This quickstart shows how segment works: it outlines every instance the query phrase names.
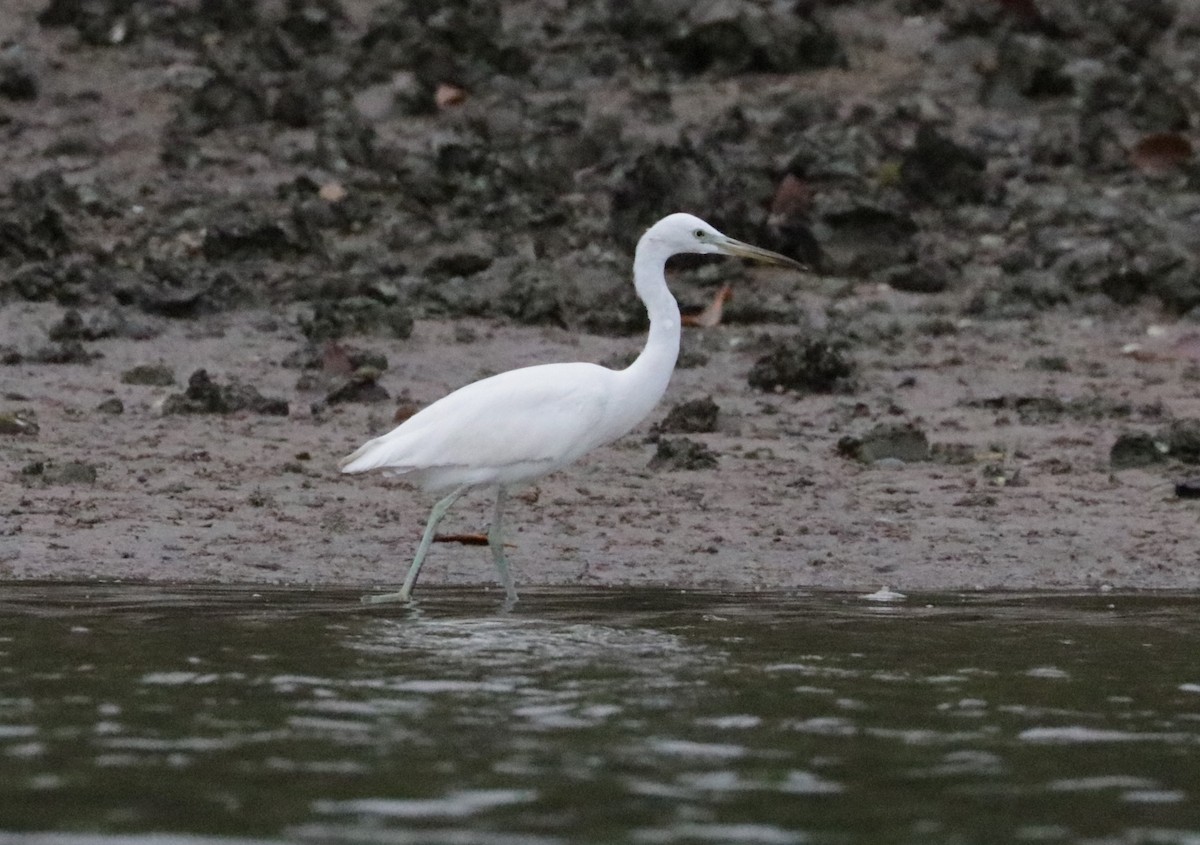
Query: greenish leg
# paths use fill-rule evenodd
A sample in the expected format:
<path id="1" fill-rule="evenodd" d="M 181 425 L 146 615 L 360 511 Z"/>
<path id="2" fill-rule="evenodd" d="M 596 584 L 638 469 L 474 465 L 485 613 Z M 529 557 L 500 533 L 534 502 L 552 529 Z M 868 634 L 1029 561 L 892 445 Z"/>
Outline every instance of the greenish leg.
<path id="1" fill-rule="evenodd" d="M 454 502 L 469 489 L 469 485 L 463 485 L 436 503 L 431 510 L 422 538 L 405 580 L 399 592 L 364 596 L 362 602 L 370 604 L 399 601 L 410 602 L 412 591 L 415 585 L 424 560 L 432 543 L 438 525 Z"/>
<path id="2" fill-rule="evenodd" d="M 506 489 L 502 486 L 498 488 L 494 516 L 488 532 L 488 542 L 501 583 L 506 593 L 506 604 L 510 605 L 518 600 L 518 596 L 508 566 L 503 546 L 502 512 L 507 498 Z"/>

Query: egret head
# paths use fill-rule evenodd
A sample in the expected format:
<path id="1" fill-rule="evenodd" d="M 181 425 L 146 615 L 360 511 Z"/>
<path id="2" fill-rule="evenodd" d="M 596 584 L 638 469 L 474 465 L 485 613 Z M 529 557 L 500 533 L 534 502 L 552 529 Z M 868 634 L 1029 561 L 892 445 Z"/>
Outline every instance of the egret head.
<path id="1" fill-rule="evenodd" d="M 804 264 L 777 253 L 730 238 L 699 218 L 685 213 L 676 213 L 663 218 L 646 232 L 645 239 L 654 241 L 667 248 L 672 254 L 681 253 L 723 254 L 746 258 L 761 262 L 791 267 L 802 270 L 808 269 Z"/>

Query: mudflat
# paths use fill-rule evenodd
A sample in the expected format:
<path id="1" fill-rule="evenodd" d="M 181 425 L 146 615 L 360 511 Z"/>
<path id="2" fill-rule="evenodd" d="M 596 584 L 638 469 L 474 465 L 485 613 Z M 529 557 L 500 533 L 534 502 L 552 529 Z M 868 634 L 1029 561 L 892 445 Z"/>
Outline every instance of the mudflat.
<path id="1" fill-rule="evenodd" d="M 1188 479 L 1200 475 L 1199 177 L 1193 157 L 1200 23 L 1174 4 L 1096 3 L 1090 16 L 1020 4 L 852 2 L 810 12 L 771 5 L 602 5 L 356 2 L 101 4 L 17 0 L 0 26 L 0 123 L 5 190 L 0 200 L 0 577 L 386 585 L 402 579 L 432 499 L 394 479 L 339 476 L 336 459 L 447 391 L 499 370 L 566 359 L 624 366 L 640 348 L 646 323 L 628 274 L 639 233 L 666 212 L 689 210 L 735 237 L 808 261 L 811 275 L 686 258 L 672 267 L 671 285 L 686 310 L 709 317 L 686 329 L 680 364 L 664 403 L 638 431 L 523 492 L 511 505 L 510 558 L 518 584 L 867 589 L 1198 588 L 1197 514 Z M 492 583 L 487 550 L 450 542 L 432 551 L 422 583 Z M 491 500 L 481 492 L 461 500 L 442 527 L 448 534 L 486 531 Z"/>

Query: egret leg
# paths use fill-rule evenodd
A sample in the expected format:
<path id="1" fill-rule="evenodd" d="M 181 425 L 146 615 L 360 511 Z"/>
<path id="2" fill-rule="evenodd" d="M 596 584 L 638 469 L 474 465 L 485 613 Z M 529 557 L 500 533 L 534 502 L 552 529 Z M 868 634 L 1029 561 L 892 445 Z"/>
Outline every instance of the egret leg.
<path id="1" fill-rule="evenodd" d="M 434 539 L 436 528 L 454 502 L 469 489 L 469 485 L 463 485 L 436 503 L 431 510 L 424 533 L 404 582 L 399 592 L 364 596 L 362 602 L 371 604 L 398 601 L 410 601 L 412 591 L 415 585 L 424 560 Z"/>
<path id="2" fill-rule="evenodd" d="M 506 593 L 506 604 L 510 605 L 518 600 L 518 596 L 508 566 L 503 546 L 502 512 L 507 498 L 507 490 L 502 486 L 498 488 L 493 521 L 488 530 L 488 542 L 501 583 Z"/>

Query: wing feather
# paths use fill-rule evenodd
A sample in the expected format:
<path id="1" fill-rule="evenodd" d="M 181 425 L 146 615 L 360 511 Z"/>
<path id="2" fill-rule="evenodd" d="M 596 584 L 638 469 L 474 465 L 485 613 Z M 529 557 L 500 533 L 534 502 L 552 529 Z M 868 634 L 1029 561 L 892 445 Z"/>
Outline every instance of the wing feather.
<path id="1" fill-rule="evenodd" d="M 364 444 L 340 462 L 342 472 L 355 473 L 378 468 L 404 472 L 447 467 L 500 468 L 523 464 L 545 464 L 548 470 L 567 463 L 604 441 L 603 429 L 611 392 L 609 385 L 614 372 L 590 363 L 544 365 L 506 372 L 466 386 L 433 403 L 390 432 Z"/>

